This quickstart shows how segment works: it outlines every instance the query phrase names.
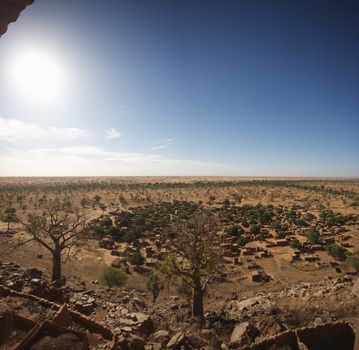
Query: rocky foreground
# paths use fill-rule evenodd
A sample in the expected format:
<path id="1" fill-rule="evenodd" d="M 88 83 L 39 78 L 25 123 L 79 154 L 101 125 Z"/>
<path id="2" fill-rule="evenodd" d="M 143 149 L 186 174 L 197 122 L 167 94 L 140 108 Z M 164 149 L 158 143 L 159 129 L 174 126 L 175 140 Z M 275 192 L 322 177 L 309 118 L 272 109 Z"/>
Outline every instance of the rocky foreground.
<path id="1" fill-rule="evenodd" d="M 67 327 L 88 334 L 89 349 L 181 349 L 237 349 L 257 344 L 269 337 L 288 331 L 302 327 L 334 323 L 338 321 L 348 321 L 355 329 L 358 307 L 359 283 L 355 283 L 356 276 L 347 274 L 337 278 L 329 278 L 312 282 L 303 282 L 272 292 L 262 292 L 244 299 L 234 293 L 217 302 L 208 301 L 205 325 L 201 327 L 192 319 L 190 304 L 177 296 L 172 296 L 158 304 L 146 303 L 146 293 L 124 290 L 108 291 L 100 286 L 95 280 L 88 287 L 85 283 L 73 284 L 71 280 L 48 283 L 40 270 L 34 268 L 24 269 L 18 264 L 4 263 L 0 265 L 0 282 L 2 286 L 0 324 L 6 325 L 11 314 L 18 315 L 38 323 L 55 320 L 59 311 L 59 304 L 66 304 L 72 312 Z M 7 338 L 4 349 L 9 349 L 23 338 L 23 331 L 14 327 Z M 104 333 L 91 330 L 84 319 L 93 320 Z M 28 297 L 33 295 L 35 300 Z"/>

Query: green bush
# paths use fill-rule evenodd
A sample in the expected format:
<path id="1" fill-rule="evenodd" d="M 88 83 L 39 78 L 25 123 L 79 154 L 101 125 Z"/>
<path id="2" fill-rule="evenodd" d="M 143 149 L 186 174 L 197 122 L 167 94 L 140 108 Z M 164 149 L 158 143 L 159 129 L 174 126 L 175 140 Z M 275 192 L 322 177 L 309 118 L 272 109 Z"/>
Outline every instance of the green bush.
<path id="1" fill-rule="evenodd" d="M 251 241 L 250 240 L 250 239 L 246 237 L 240 236 L 237 241 L 237 244 L 240 246 L 244 246 Z"/>
<path id="2" fill-rule="evenodd" d="M 105 228 L 109 228 L 113 226 L 113 223 L 111 218 L 107 217 L 106 217 L 102 219 L 101 219 L 99 223 L 100 226 Z"/>
<path id="3" fill-rule="evenodd" d="M 122 238 L 123 241 L 127 243 L 131 243 L 142 236 L 141 230 L 136 228 L 134 228 L 132 229 L 127 231 Z"/>
<path id="4" fill-rule="evenodd" d="M 354 253 L 356 254 L 349 255 L 346 260 L 345 263 L 345 265 L 349 268 L 353 269 L 357 271 L 359 271 L 359 253 Z"/>
<path id="5" fill-rule="evenodd" d="M 259 235 L 261 231 L 261 228 L 257 225 L 252 225 L 250 228 L 250 232 L 254 235 Z"/>
<path id="6" fill-rule="evenodd" d="M 130 256 L 128 260 L 130 264 L 135 265 L 143 265 L 145 261 L 145 260 L 140 251 L 136 251 L 135 253 Z"/>
<path id="7" fill-rule="evenodd" d="M 226 198 L 223 202 L 223 206 L 229 206 L 230 204 L 230 203 L 229 199 Z"/>
<path id="8" fill-rule="evenodd" d="M 101 274 L 100 277 L 101 282 L 108 287 L 109 290 L 114 286 L 120 287 L 124 285 L 127 279 L 127 274 L 123 271 L 113 267 L 106 267 Z"/>
<path id="9" fill-rule="evenodd" d="M 293 239 L 290 245 L 292 248 L 297 249 L 301 246 L 301 245 L 298 239 Z"/>
<path id="10" fill-rule="evenodd" d="M 313 229 L 304 234 L 305 236 L 311 244 L 318 244 L 319 242 L 320 235 L 318 231 L 319 230 Z"/>
<path id="11" fill-rule="evenodd" d="M 346 248 L 345 250 L 342 246 L 335 244 L 330 244 L 326 246 L 326 249 L 329 255 L 339 259 L 344 259 L 346 256 Z"/>
<path id="12" fill-rule="evenodd" d="M 239 235 L 239 231 L 238 226 L 234 225 L 232 226 L 230 226 L 227 230 L 227 234 L 231 236 L 236 237 Z"/>
<path id="13" fill-rule="evenodd" d="M 148 280 L 148 281 L 147 285 L 149 290 L 151 291 L 153 298 L 153 302 L 155 303 L 160 292 L 164 287 L 164 284 L 156 273 L 152 272 Z"/>

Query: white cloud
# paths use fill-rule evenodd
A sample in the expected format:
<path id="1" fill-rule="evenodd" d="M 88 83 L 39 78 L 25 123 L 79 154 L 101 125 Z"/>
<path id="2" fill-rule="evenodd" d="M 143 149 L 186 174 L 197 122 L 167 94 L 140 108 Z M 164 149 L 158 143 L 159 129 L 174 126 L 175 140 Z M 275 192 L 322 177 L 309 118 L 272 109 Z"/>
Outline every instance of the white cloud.
<path id="1" fill-rule="evenodd" d="M 47 139 L 45 138 L 52 139 L 52 138 L 59 139 L 76 139 L 88 136 L 90 134 L 86 130 L 78 128 L 71 127 L 67 128 L 65 127 L 41 127 L 35 124 L 31 124 L 15 119 L 8 119 L 0 118 L 0 140 L 4 140 L 10 142 L 16 142 L 22 140 Z"/>
<path id="2" fill-rule="evenodd" d="M 89 133 L 85 130 L 77 128 L 73 128 L 55 127 L 50 127 L 48 130 L 50 134 L 58 135 L 58 136 L 66 138 L 74 139 L 89 135 Z"/>
<path id="3" fill-rule="evenodd" d="M 112 128 L 109 129 L 104 131 L 106 135 L 106 139 L 110 140 L 113 139 L 117 139 L 123 136 L 123 134 L 119 133 L 116 129 Z"/>
<path id="4" fill-rule="evenodd" d="M 169 138 L 168 139 L 157 142 L 149 149 L 154 150 L 159 150 L 164 149 L 171 145 L 173 145 L 173 139 Z"/>
<path id="5" fill-rule="evenodd" d="M 227 174 L 233 171 L 227 167 L 220 164 L 193 160 L 170 159 L 161 155 L 125 152 L 109 151 L 99 147 L 84 145 L 80 146 L 57 148 L 41 148 L 24 151 L 17 151 L 8 149 L 0 155 L 0 176 L 118 176 L 131 176 L 190 175 L 216 175 Z"/>
<path id="6" fill-rule="evenodd" d="M 35 138 L 42 137 L 46 134 L 46 130 L 36 125 L 30 124 L 25 123 L 19 120 L 13 119 L 6 119 L 0 118 L 0 139 L 4 139 L 8 141 L 13 141 L 16 139 Z"/>

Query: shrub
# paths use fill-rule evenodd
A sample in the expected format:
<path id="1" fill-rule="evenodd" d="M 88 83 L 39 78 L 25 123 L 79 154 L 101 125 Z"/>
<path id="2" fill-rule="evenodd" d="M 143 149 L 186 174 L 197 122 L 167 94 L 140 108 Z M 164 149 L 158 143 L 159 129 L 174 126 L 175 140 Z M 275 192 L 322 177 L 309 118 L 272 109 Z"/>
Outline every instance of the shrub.
<path id="1" fill-rule="evenodd" d="M 155 303 L 158 296 L 160 292 L 164 287 L 164 284 L 156 273 L 152 272 L 148 280 L 148 281 L 147 285 L 149 290 L 151 291 L 153 298 L 153 302 Z"/>
<path id="2" fill-rule="evenodd" d="M 227 234 L 231 236 L 236 237 L 239 235 L 239 231 L 238 226 L 234 225 L 232 226 L 230 226 L 227 230 Z"/>
<path id="3" fill-rule="evenodd" d="M 109 228 L 112 227 L 113 223 L 111 218 L 107 217 L 106 217 L 102 219 L 101 219 L 99 223 L 100 226 L 105 228 Z"/>
<path id="4" fill-rule="evenodd" d="M 223 202 L 223 206 L 229 206 L 230 204 L 230 203 L 229 199 L 226 198 Z"/>
<path id="5" fill-rule="evenodd" d="M 357 271 L 359 271 L 359 253 L 354 253 L 356 254 L 349 255 L 346 260 L 345 263 L 345 265 L 349 268 L 353 269 Z"/>
<path id="6" fill-rule="evenodd" d="M 297 249 L 299 248 L 301 244 L 300 243 L 298 239 L 293 239 L 290 245 L 292 248 Z"/>
<path id="7" fill-rule="evenodd" d="M 346 251 L 342 246 L 335 244 L 330 244 L 326 246 L 326 249 L 329 255 L 335 257 L 333 258 L 344 259 L 346 256 Z"/>
<path id="8" fill-rule="evenodd" d="M 127 243 L 131 243 L 142 236 L 141 231 L 140 229 L 133 228 L 135 229 L 128 230 L 123 237 L 122 240 Z"/>
<path id="9" fill-rule="evenodd" d="M 136 251 L 135 253 L 130 256 L 128 260 L 130 264 L 135 265 L 143 265 L 145 260 L 140 251 Z"/>
<path id="10" fill-rule="evenodd" d="M 107 286 L 109 290 L 114 286 L 120 287 L 124 285 L 127 279 L 127 276 L 125 272 L 116 268 L 112 267 L 108 267 L 103 270 L 103 271 L 100 276 L 100 278 L 101 282 Z"/>
<path id="11" fill-rule="evenodd" d="M 250 240 L 250 239 L 246 237 L 240 236 L 237 241 L 237 244 L 240 246 L 244 246 L 251 241 Z"/>
<path id="12" fill-rule="evenodd" d="M 120 238 L 121 234 L 120 229 L 117 227 L 113 226 L 108 229 L 108 234 L 112 236 L 115 240 L 118 240 Z"/>
<path id="13" fill-rule="evenodd" d="M 261 231 L 260 227 L 258 225 L 254 225 L 250 227 L 250 232 L 255 235 L 259 235 Z"/>
<path id="14" fill-rule="evenodd" d="M 249 226 L 249 223 L 247 219 L 243 219 L 241 222 L 242 226 L 246 228 L 250 227 Z"/>
<path id="15" fill-rule="evenodd" d="M 313 229 L 305 233 L 305 236 L 311 244 L 317 244 L 319 243 L 319 239 L 320 237 L 319 233 L 317 229 Z"/>

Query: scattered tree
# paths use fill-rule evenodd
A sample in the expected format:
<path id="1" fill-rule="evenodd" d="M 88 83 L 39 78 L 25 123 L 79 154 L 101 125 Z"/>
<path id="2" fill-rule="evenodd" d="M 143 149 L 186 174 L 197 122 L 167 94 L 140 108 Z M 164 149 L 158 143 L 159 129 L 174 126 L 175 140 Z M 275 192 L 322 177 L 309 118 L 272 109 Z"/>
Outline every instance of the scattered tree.
<path id="1" fill-rule="evenodd" d="M 152 272 L 150 276 L 149 277 L 147 285 L 149 290 L 151 291 L 153 298 L 153 303 L 155 303 L 160 292 L 164 288 L 164 284 L 156 273 Z"/>
<path id="2" fill-rule="evenodd" d="M 26 231 L 31 236 L 27 240 L 17 243 L 15 249 L 20 246 L 30 242 L 34 242 L 39 244 L 50 252 L 52 256 L 52 281 L 60 279 L 62 275 L 61 272 L 62 257 L 66 252 L 68 257 L 72 248 L 78 244 L 81 236 L 86 230 L 84 214 L 79 212 L 78 210 L 71 210 L 69 207 L 63 208 L 60 202 L 56 202 L 48 209 L 41 214 L 43 215 L 33 214 L 29 214 L 27 222 L 22 223 Z"/>
<path id="3" fill-rule="evenodd" d="M 10 229 L 10 224 L 19 222 L 19 220 L 16 214 L 16 209 L 14 208 L 6 208 L 4 212 L 1 216 L 1 221 L 6 222 L 8 226 L 7 225 L 7 230 L 9 233 Z"/>
<path id="4" fill-rule="evenodd" d="M 218 265 L 218 257 L 216 247 L 218 245 L 217 228 L 214 219 L 207 215 L 199 215 L 185 222 L 179 222 L 173 228 L 174 235 L 173 246 L 175 253 L 167 255 L 162 265 L 162 269 L 166 272 L 186 279 L 191 285 L 193 292 L 193 303 L 192 310 L 193 316 L 198 318 L 203 322 L 204 316 L 203 299 L 208 285 L 215 273 Z"/>
<path id="5" fill-rule="evenodd" d="M 124 285 L 127 280 L 127 274 L 123 271 L 113 267 L 106 267 L 101 274 L 100 277 L 101 282 L 107 286 L 109 291 L 113 286 L 115 286 L 120 287 Z"/>

